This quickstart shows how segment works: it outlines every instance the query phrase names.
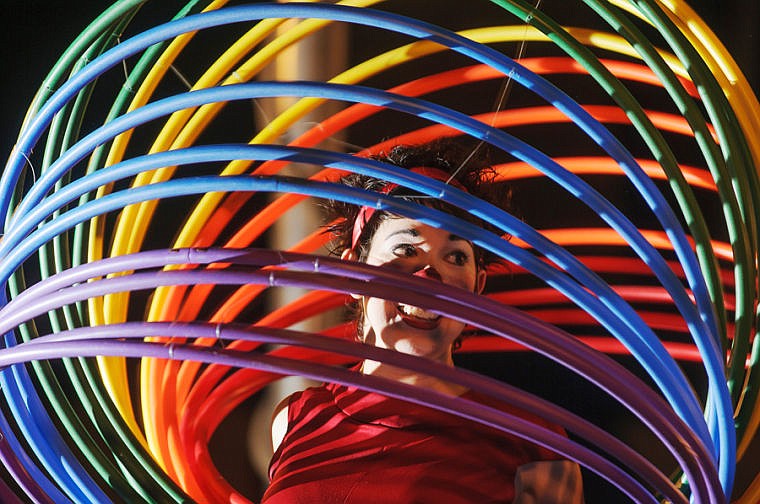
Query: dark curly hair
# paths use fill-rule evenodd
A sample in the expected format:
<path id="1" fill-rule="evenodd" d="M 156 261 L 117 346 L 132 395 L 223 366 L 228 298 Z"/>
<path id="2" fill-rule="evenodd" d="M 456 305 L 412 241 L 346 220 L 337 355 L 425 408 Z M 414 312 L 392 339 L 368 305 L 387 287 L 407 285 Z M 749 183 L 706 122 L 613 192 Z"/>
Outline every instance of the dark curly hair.
<path id="1" fill-rule="evenodd" d="M 444 138 L 420 145 L 396 145 L 389 150 L 369 157 L 376 160 L 404 168 L 426 167 L 439 169 L 448 174 L 454 174 L 452 180 L 456 180 L 468 193 L 500 208 L 510 211 L 511 191 L 503 184 L 494 183 L 496 171 L 491 167 L 486 149 L 468 146 L 456 140 Z M 341 201 L 329 200 L 324 205 L 327 231 L 333 235 L 330 247 L 330 252 L 337 255 L 352 247 L 352 235 L 354 224 L 361 207 Z M 494 227 L 466 211 L 434 198 L 419 198 L 419 193 L 402 187 L 391 189 L 389 194 L 407 200 L 413 200 L 426 206 L 437 209 L 491 231 L 497 231 Z M 375 211 L 364 227 L 356 247 L 359 260 L 364 260 L 368 252 L 369 243 L 379 224 L 390 216 L 389 211 Z M 390 182 L 360 174 L 349 174 L 340 180 L 344 185 L 379 192 Z M 498 259 L 494 255 L 475 246 L 476 262 L 482 268 Z"/>

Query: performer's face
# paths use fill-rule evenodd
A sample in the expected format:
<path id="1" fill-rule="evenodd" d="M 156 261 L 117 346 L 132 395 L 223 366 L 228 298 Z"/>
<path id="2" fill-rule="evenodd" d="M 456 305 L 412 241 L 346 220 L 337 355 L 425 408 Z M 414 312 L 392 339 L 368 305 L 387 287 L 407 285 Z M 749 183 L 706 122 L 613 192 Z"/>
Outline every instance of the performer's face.
<path id="1" fill-rule="evenodd" d="M 473 247 L 471 243 L 444 230 L 429 226 L 412 219 L 400 217 L 390 217 L 381 222 L 370 241 L 366 264 L 381 265 L 471 291 L 482 291 L 486 274 L 477 267 Z M 441 316 L 414 306 L 410 306 L 379 298 L 366 298 L 359 299 L 363 306 L 363 327 L 365 341 L 379 347 L 393 349 L 404 353 L 426 357 L 443 362 L 450 362 L 452 345 L 464 328 L 464 323 Z"/>

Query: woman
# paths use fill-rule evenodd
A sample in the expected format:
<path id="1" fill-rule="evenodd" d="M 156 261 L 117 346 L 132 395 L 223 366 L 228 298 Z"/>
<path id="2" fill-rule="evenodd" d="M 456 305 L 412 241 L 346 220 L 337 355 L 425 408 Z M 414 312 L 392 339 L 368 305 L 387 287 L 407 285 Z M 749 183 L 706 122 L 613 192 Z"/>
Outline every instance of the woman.
<path id="1" fill-rule="evenodd" d="M 261 503 L 437 503 L 582 503 L 581 479 L 578 466 L 541 447 L 492 428 L 445 413 L 349 387 L 328 384 L 291 395 L 273 417 L 273 442 L 276 450 L 270 466 L 271 483 Z M 479 293 L 485 288 L 486 266 L 493 258 L 464 239 L 409 218 L 335 201 L 328 204 L 328 222 L 340 221 L 330 229 L 342 258 L 390 268 Z M 356 296 L 358 336 L 363 343 L 431 359 L 453 367 L 452 355 L 465 324 L 419 308 L 379 298 Z M 487 166 L 473 160 L 469 152 L 446 140 L 419 146 L 398 146 L 378 159 L 450 183 L 480 198 L 504 206 L 505 194 L 497 194 Z M 454 384 L 375 361 L 363 361 L 359 368 L 362 373 L 386 378 L 473 400 L 532 420 L 561 433 L 562 429 Z M 408 190 L 384 181 L 353 174 L 343 179 L 344 183 L 397 197 L 410 198 L 483 226 L 469 214 L 434 199 L 423 199 Z"/>

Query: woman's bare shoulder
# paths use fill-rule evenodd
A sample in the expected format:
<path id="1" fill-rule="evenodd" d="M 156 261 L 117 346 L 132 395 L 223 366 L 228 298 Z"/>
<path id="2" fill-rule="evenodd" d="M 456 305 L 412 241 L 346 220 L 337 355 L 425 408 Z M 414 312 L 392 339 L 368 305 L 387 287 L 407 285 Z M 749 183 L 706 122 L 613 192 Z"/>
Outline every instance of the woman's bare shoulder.
<path id="1" fill-rule="evenodd" d="M 273 452 L 277 450 L 287 432 L 288 426 L 288 419 L 289 407 L 291 396 L 287 396 L 274 408 L 272 416 L 271 429 L 272 444 Z"/>

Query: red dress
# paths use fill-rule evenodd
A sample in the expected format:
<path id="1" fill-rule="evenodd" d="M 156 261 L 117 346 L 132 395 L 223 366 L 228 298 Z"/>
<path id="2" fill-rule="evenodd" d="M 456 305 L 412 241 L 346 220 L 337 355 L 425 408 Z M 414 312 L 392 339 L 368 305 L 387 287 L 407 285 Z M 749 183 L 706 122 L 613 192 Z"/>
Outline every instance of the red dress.
<path id="1" fill-rule="evenodd" d="M 402 504 L 512 503 L 515 491 L 515 475 L 519 466 L 533 462 L 560 459 L 553 452 L 492 428 L 442 412 L 340 385 L 329 384 L 293 394 L 289 401 L 288 430 L 270 465 L 270 483 L 261 504 L 395 503 Z M 469 392 L 462 397 L 517 414 L 548 427 L 546 422 L 524 413 L 519 413 L 489 398 Z M 564 432 L 560 427 L 551 427 L 558 432 Z"/>

